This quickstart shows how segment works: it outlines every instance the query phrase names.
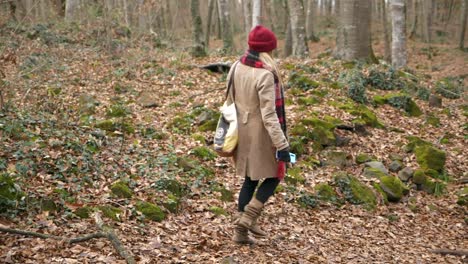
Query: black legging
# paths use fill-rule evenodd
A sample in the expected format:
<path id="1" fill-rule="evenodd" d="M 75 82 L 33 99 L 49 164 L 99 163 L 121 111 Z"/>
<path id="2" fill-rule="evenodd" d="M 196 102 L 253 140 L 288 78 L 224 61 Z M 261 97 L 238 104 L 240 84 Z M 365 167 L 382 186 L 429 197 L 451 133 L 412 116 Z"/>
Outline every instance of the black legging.
<path id="1" fill-rule="evenodd" d="M 256 181 L 251 180 L 250 177 L 246 176 L 239 195 L 238 206 L 238 211 L 243 212 L 245 207 L 250 201 L 252 198 L 257 186 L 259 182 L 258 180 Z M 269 197 L 271 197 L 274 193 L 274 192 L 280 181 L 278 178 L 267 178 L 262 182 L 257 191 L 256 195 L 256 199 L 265 204 Z"/>

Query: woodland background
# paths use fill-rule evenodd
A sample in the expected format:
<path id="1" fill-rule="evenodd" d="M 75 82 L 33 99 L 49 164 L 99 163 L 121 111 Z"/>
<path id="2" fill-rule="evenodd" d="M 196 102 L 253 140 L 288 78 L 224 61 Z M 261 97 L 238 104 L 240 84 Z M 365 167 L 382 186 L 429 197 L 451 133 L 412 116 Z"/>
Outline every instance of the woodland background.
<path id="1" fill-rule="evenodd" d="M 391 263 L 465 263 L 468 252 L 467 233 L 468 161 L 466 157 L 468 108 L 466 102 L 468 53 L 465 44 L 468 0 L 272 0 L 268 1 L 128 0 L 0 0 L 0 263 Z M 298 155 L 298 163 L 292 166 L 260 219 L 261 225 L 271 233 L 269 239 L 259 239 L 255 246 L 238 246 L 230 241 L 232 233 L 231 215 L 235 213 L 241 179 L 236 178 L 229 159 L 217 157 L 211 149 L 213 135 L 225 91 L 226 69 L 246 51 L 246 37 L 252 26 L 260 23 L 270 28 L 278 35 L 279 46 L 275 53 L 286 89 L 289 136 L 292 151 Z"/>

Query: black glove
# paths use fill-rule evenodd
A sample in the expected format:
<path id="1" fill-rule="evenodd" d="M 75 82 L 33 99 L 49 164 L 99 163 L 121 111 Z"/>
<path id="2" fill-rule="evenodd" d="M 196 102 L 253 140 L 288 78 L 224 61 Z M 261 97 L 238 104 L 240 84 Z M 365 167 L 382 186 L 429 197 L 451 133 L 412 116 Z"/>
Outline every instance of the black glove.
<path id="1" fill-rule="evenodd" d="M 290 156 L 289 149 L 287 148 L 282 150 L 277 151 L 277 158 L 279 161 L 290 162 Z"/>

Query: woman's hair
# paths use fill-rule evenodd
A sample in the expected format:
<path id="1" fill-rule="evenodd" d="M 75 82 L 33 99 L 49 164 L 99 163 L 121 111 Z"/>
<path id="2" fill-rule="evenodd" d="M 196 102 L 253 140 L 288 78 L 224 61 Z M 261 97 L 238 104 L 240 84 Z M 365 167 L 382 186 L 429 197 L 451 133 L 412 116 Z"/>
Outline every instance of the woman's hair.
<path id="1" fill-rule="evenodd" d="M 280 83 L 282 83 L 282 81 L 279 70 L 275 61 L 270 55 L 269 53 L 265 52 L 260 52 L 259 55 L 260 60 L 269 68 L 271 69 L 268 69 L 274 72 L 274 73 L 278 78 Z"/>

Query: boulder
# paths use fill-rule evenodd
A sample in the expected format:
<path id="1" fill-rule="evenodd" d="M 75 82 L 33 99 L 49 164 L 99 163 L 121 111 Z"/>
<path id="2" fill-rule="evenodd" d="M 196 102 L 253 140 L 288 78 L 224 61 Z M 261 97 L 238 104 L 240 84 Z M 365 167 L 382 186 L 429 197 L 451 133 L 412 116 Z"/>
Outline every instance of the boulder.
<path id="1" fill-rule="evenodd" d="M 376 168 L 366 167 L 363 172 L 363 176 L 367 177 L 368 178 L 372 178 L 379 179 L 384 176 L 388 176 L 389 175 L 383 172 L 379 169 Z"/>
<path id="2" fill-rule="evenodd" d="M 429 106 L 432 107 L 438 108 L 442 107 L 442 98 L 436 95 L 431 94 L 429 97 Z"/>
<path id="3" fill-rule="evenodd" d="M 392 176 L 384 176 L 380 178 L 380 186 L 385 193 L 389 202 L 396 202 L 400 201 L 403 196 L 403 194 L 408 192 L 407 188 L 406 187 L 401 181 L 399 178 Z"/>
<path id="4" fill-rule="evenodd" d="M 397 172 L 401 170 L 403 167 L 403 163 L 401 161 L 395 160 L 393 161 L 389 164 L 389 171 L 393 172 Z"/>
<path id="5" fill-rule="evenodd" d="M 413 177 L 414 172 L 412 168 L 410 167 L 406 167 L 404 168 L 398 172 L 398 177 L 401 181 L 405 182 L 409 181 L 410 178 Z"/>
<path id="6" fill-rule="evenodd" d="M 115 182 L 111 187 L 111 190 L 114 195 L 120 198 L 131 198 L 133 194 L 132 190 L 129 188 L 127 184 L 121 181 L 117 181 L 119 182 Z"/>
<path id="7" fill-rule="evenodd" d="M 145 217 L 153 221 L 161 222 L 165 217 L 165 214 L 160 207 L 154 204 L 148 202 L 140 201 L 136 204 L 136 209 L 142 213 Z"/>
<path id="8" fill-rule="evenodd" d="M 376 161 L 365 162 L 365 166 L 368 167 L 380 170 L 381 171 L 386 174 L 388 174 L 389 173 L 387 168 L 386 168 L 382 162 Z"/>
<path id="9" fill-rule="evenodd" d="M 415 150 L 416 160 L 421 167 L 421 168 L 426 169 L 431 169 L 440 172 L 443 170 L 445 164 L 446 158 L 446 154 L 445 152 L 434 147 L 433 146 L 423 145 L 424 146 L 416 147 Z"/>
<path id="10" fill-rule="evenodd" d="M 330 165 L 340 167 L 344 167 L 349 166 L 353 163 L 353 159 L 351 155 L 349 153 L 336 151 L 330 151 L 325 154 L 326 158 L 327 158 L 326 165 Z"/>
<path id="11" fill-rule="evenodd" d="M 334 175 L 334 181 L 347 201 L 353 204 L 362 204 L 368 209 L 374 209 L 377 204 L 377 198 L 375 194 L 370 187 L 361 182 L 355 177 L 342 172 Z"/>

